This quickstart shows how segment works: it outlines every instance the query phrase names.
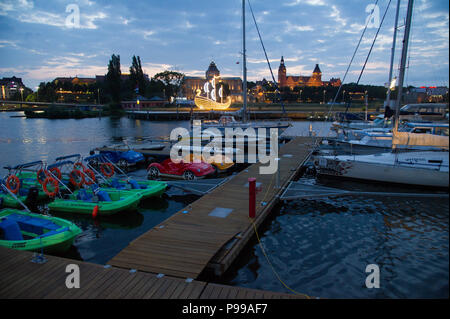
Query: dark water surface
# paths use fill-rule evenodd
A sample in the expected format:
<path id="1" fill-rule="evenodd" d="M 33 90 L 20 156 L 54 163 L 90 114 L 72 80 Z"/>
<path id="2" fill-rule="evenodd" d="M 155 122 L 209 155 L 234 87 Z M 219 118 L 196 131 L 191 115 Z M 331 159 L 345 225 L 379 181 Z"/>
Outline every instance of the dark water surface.
<path id="1" fill-rule="evenodd" d="M 234 285 L 274 291 L 291 292 L 276 278 L 275 271 L 286 286 L 295 291 L 325 298 L 448 298 L 449 240 L 449 208 L 447 199 L 427 199 L 417 198 L 348 196 L 308 200 L 296 200 L 277 207 L 268 221 L 258 230 L 262 244 L 273 267 L 269 264 L 256 239 L 252 239 L 228 273 L 217 281 Z M 9 118 L 22 113 L 0 112 L 0 176 L 7 174 L 3 166 L 38 160 L 52 162 L 58 156 L 79 153 L 85 156 L 94 148 L 126 138 L 130 140 L 146 137 L 168 136 L 174 127 L 189 127 L 188 122 L 155 122 L 134 120 L 126 118 L 116 119 L 49 120 L 43 119 Z M 62 214 L 57 216 L 74 221 L 83 231 L 65 257 L 104 264 L 133 240 L 193 201 L 193 197 L 179 197 L 165 196 L 160 199 L 151 199 L 141 205 L 138 211 L 95 220 L 86 216 Z M 368 264 L 378 264 L 380 271 L 380 289 L 369 289 L 365 287 L 365 269 Z M 400 189 L 354 183 L 347 183 L 319 181 L 322 185 L 364 190 L 405 191 Z M 296 130 L 307 133 L 309 122 L 297 122 Z M 145 177 L 145 169 L 130 174 L 139 177 Z M 313 127 L 323 128 L 322 124 L 313 121 Z M 316 179 L 304 179 L 308 182 L 316 184 Z"/>
<path id="2" fill-rule="evenodd" d="M 283 291 L 289 293 L 291 289 L 296 292 L 326 298 L 448 298 L 449 294 L 449 235 L 449 205 L 447 199 L 424 198 L 344 196 L 309 200 L 295 200 L 279 206 L 273 213 L 274 217 L 259 230 L 259 235 L 267 257 L 263 253 L 258 242 L 255 238 L 245 252 L 243 257 L 222 282 L 258 289 Z M 380 289 L 366 289 L 366 267 L 369 263 L 378 265 L 380 272 Z M 281 282 L 277 280 L 274 271 L 278 272 Z M 270 260 L 272 268 L 266 258 Z"/>

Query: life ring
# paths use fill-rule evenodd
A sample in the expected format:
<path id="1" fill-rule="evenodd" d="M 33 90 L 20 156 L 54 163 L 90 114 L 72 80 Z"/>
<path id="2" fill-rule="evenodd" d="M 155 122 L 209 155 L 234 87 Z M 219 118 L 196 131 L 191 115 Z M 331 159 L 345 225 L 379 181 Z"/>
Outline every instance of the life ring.
<path id="1" fill-rule="evenodd" d="M 59 184 L 57 180 L 50 176 L 48 176 L 42 184 L 44 192 L 51 198 L 56 196 L 56 195 L 59 191 Z M 54 188 L 53 192 L 50 192 L 47 188 L 48 183 L 52 183 Z"/>
<path id="2" fill-rule="evenodd" d="M 62 174 L 59 168 L 58 167 L 54 167 L 49 170 L 52 174 L 56 176 L 57 179 L 61 180 L 62 176 Z"/>
<path id="3" fill-rule="evenodd" d="M 79 170 L 75 169 L 74 169 L 69 173 L 70 181 L 70 182 L 73 186 L 80 187 L 85 183 L 84 175 Z M 80 181 L 78 182 L 76 181 L 76 177 L 79 177 L 80 179 Z"/>
<path id="4" fill-rule="evenodd" d="M 7 178 L 6 185 L 6 186 L 12 193 L 17 194 L 20 188 L 20 182 L 19 178 L 15 175 L 11 175 Z M 12 181 L 14 181 L 14 183 L 15 187 L 13 188 L 11 184 Z"/>
<path id="5" fill-rule="evenodd" d="M 80 169 L 78 168 L 80 165 L 83 171 L 87 169 L 86 168 L 82 162 L 78 162 L 74 164 L 73 168 L 76 169 Z"/>
<path id="6" fill-rule="evenodd" d="M 85 184 L 87 185 L 91 185 L 95 183 L 96 182 L 95 173 L 90 169 L 87 169 L 83 170 L 83 173 L 88 176 L 87 180 L 85 177 Z"/>
<path id="7" fill-rule="evenodd" d="M 48 172 L 42 168 L 37 172 L 37 181 L 42 185 L 46 178 L 47 176 L 48 178 Z M 43 175 L 45 176 L 42 176 Z"/>
<path id="8" fill-rule="evenodd" d="M 106 177 L 112 177 L 114 174 L 114 166 L 110 163 L 102 163 L 100 167 L 102 174 Z M 105 167 L 107 167 L 109 168 L 109 172 L 108 174 L 105 170 Z"/>

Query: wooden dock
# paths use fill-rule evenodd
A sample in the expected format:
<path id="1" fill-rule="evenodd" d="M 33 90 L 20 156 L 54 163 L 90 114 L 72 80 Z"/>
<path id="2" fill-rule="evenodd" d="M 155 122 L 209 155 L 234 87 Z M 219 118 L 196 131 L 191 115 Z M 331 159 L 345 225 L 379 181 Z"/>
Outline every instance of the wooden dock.
<path id="1" fill-rule="evenodd" d="M 299 137 L 282 146 L 279 150 L 279 169 L 277 174 L 259 174 L 259 167 L 268 165 L 259 163 L 254 164 L 211 192 L 205 195 L 187 207 L 181 210 L 168 219 L 133 241 L 117 255 L 107 263 L 113 266 L 126 269 L 135 269 L 156 274 L 163 274 L 184 279 L 189 278 L 196 279 L 206 269 L 212 270 L 218 275 L 223 274 L 236 258 L 250 238 L 254 235 L 253 223 L 257 226 L 261 224 L 278 201 L 278 197 L 283 189 L 298 172 L 300 167 L 309 156 L 314 139 L 310 137 Z M 252 221 L 248 216 L 248 181 L 249 177 L 255 177 L 257 184 L 261 189 L 256 198 L 256 218 Z"/>
<path id="2" fill-rule="evenodd" d="M 285 299 L 302 298 L 301 296 L 208 283 L 194 280 L 187 280 L 137 271 L 131 272 L 125 269 L 105 266 L 53 256 L 45 256 L 47 262 L 40 264 L 32 262 L 33 256 L 32 252 L 21 251 L 0 247 L 0 299 L 7 299 L 103 299 L 262 299 L 281 298 Z M 66 280 L 70 273 L 65 271 L 68 264 L 78 265 L 80 277 L 80 287 L 68 289 L 66 285 Z"/>

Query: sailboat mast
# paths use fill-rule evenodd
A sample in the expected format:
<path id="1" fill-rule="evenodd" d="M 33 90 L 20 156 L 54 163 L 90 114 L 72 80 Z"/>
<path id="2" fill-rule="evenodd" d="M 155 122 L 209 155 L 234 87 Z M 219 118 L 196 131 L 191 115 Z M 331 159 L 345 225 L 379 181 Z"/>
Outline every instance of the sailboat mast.
<path id="1" fill-rule="evenodd" d="M 391 50 L 391 56 L 390 67 L 388 83 L 388 89 L 386 101 L 386 105 L 390 107 L 390 102 L 391 88 L 390 86 L 392 81 L 392 77 L 394 60 L 395 52 L 396 40 L 398 24 L 398 20 L 400 4 L 400 0 L 398 0 L 397 3 L 396 13 L 394 27 L 393 42 Z"/>
<path id="2" fill-rule="evenodd" d="M 408 3 L 405 31 L 404 35 L 402 52 L 401 59 L 399 76 L 398 89 L 398 93 L 396 103 L 396 110 L 395 117 L 394 130 L 397 131 L 398 127 L 400 108 L 402 96 L 405 68 L 407 57 L 408 44 L 411 25 L 412 14 L 413 4 L 413 0 L 409 0 Z"/>
<path id="3" fill-rule="evenodd" d="M 246 57 L 246 37 L 245 28 L 246 30 L 245 23 L 245 0 L 242 0 L 242 9 L 243 13 L 242 16 L 243 36 L 243 118 L 242 116 L 243 122 L 246 122 L 247 112 L 247 78 Z"/>

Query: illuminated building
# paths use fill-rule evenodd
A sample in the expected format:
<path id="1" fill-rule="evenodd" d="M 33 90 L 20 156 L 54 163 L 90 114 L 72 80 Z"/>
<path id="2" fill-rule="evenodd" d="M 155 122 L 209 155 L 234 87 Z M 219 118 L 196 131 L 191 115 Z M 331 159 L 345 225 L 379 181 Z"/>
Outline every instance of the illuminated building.
<path id="1" fill-rule="evenodd" d="M 136 110 L 145 109 L 153 107 L 162 107 L 169 102 L 157 96 L 155 96 L 149 99 L 146 98 L 141 96 L 138 96 L 135 100 L 127 101 L 122 101 L 121 103 L 123 108 L 127 110 Z"/>
<path id="2" fill-rule="evenodd" d="M 231 103 L 238 102 L 242 102 L 242 79 L 239 77 L 220 77 L 220 72 L 213 60 L 209 66 L 205 73 L 205 77 L 185 76 L 182 85 L 182 91 L 184 96 L 189 100 L 193 100 L 197 94 L 197 90 L 203 91 L 206 82 L 211 82 L 215 77 L 215 82 L 219 85 L 223 84 L 226 88 L 228 95 L 231 99 Z"/>
<path id="3" fill-rule="evenodd" d="M 0 95 L 1 99 L 6 100 L 8 99 L 18 92 L 21 88 L 25 88 L 21 78 L 18 78 L 14 76 L 9 78 L 5 77 L 1 79 L 0 80 L 0 89 L 1 87 Z"/>
<path id="4" fill-rule="evenodd" d="M 318 64 L 316 64 L 311 76 L 295 76 L 287 75 L 285 63 L 282 56 L 280 64 L 278 71 L 278 83 L 279 87 L 288 87 L 292 89 L 296 87 L 303 87 L 307 86 L 311 87 L 330 86 L 340 86 L 341 82 L 340 78 L 331 78 L 330 81 L 322 81 L 322 73 L 320 69 Z"/>

